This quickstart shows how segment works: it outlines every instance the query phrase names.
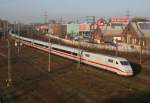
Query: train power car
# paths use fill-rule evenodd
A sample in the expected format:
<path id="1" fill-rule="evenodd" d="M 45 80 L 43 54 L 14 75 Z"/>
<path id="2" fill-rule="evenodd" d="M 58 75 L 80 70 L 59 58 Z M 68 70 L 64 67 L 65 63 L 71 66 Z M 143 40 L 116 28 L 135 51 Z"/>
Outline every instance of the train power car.
<path id="1" fill-rule="evenodd" d="M 83 52 L 83 62 L 86 64 L 93 65 L 93 66 L 108 70 L 116 73 L 120 75 L 124 75 L 129 76 L 133 75 L 133 72 L 131 66 L 128 61 L 128 60 L 124 58 L 118 57 L 107 55 L 95 53 L 87 52 Z"/>

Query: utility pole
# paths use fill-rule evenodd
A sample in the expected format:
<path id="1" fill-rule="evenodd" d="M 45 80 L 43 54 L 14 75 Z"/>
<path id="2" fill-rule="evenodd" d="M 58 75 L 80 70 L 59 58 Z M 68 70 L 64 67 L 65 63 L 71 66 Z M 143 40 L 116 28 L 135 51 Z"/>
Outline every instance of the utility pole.
<path id="1" fill-rule="evenodd" d="M 15 20 L 13 27 L 14 25 L 13 29 L 14 27 L 14 33 L 16 33 L 16 22 Z"/>
<path id="2" fill-rule="evenodd" d="M 47 21 L 48 17 L 47 12 L 46 10 L 44 14 L 45 23 L 47 26 L 47 33 L 49 34 L 49 38 L 48 43 L 49 43 L 48 52 L 48 71 L 50 74 L 51 70 L 51 66 L 50 68 L 51 61 L 50 63 L 51 53 L 50 55 L 51 51 L 51 44 L 50 31 L 50 26 L 48 22 Z"/>
<path id="3" fill-rule="evenodd" d="M 142 45 L 143 41 L 141 39 L 140 41 L 140 64 L 142 64 Z"/>
<path id="4" fill-rule="evenodd" d="M 50 31 L 49 34 L 49 49 L 47 50 L 49 50 L 48 54 L 49 52 L 49 57 L 48 68 L 48 72 L 51 72 L 51 69 L 50 64 L 51 64 L 50 60 L 51 54 L 50 55 L 51 51 L 51 42 Z M 49 27 L 49 29 L 50 29 L 50 28 Z"/>
<path id="5" fill-rule="evenodd" d="M 34 31 L 33 33 L 34 29 L 34 23 L 31 28 L 32 29 L 31 32 L 32 30 L 31 34 L 31 38 L 33 38 L 34 38 Z M 34 39 L 33 39 L 32 44 L 33 46 L 34 44 Z M 30 32 L 30 27 L 29 30 Z"/>
<path id="6" fill-rule="evenodd" d="M 8 45 L 8 77 L 7 86 L 9 87 L 12 81 L 11 68 L 11 50 L 9 38 L 7 39 Z"/>
<path id="7" fill-rule="evenodd" d="M 6 36 L 5 37 L 6 33 L 6 29 L 5 31 L 6 27 L 5 25 L 6 25 L 4 21 L 3 23 L 3 30 L 4 40 Z"/>
<path id="8" fill-rule="evenodd" d="M 47 11 L 45 11 L 44 14 L 44 19 L 45 25 L 47 23 L 48 15 L 47 16 Z"/>
<path id="9" fill-rule="evenodd" d="M 20 52 L 20 27 L 18 22 L 18 37 L 19 35 L 18 42 L 18 56 Z"/>
<path id="10" fill-rule="evenodd" d="M 51 36 L 50 38 L 51 30 L 49 23 L 47 26 L 48 26 L 48 30 L 49 38 L 49 49 L 47 50 L 49 50 L 48 54 L 49 52 L 49 56 L 48 69 L 49 74 L 51 71 L 51 66 L 50 68 L 51 61 L 50 63 L 51 53 Z"/>
<path id="11" fill-rule="evenodd" d="M 118 40 L 116 40 L 116 53 L 115 54 L 117 58 L 118 55 Z"/>
<path id="12" fill-rule="evenodd" d="M 131 13 L 130 15 L 130 11 L 129 8 L 126 12 L 126 16 L 129 20 L 130 22 Z"/>
<path id="13" fill-rule="evenodd" d="M 61 42 L 61 37 L 63 34 L 63 29 L 62 31 L 63 27 L 62 28 L 63 24 L 63 18 L 61 16 L 60 21 L 59 25 L 58 23 L 59 27 L 59 45 Z"/>
<path id="14" fill-rule="evenodd" d="M 11 47 L 9 37 L 7 35 L 7 42 L 8 48 L 7 46 L 8 50 L 8 77 L 7 86 L 9 87 L 10 86 L 12 81 L 11 70 Z M 6 38 L 6 34 L 8 31 L 8 22 L 6 20 L 6 27 L 5 32 L 6 30 L 5 34 L 5 38 Z"/>
<path id="15" fill-rule="evenodd" d="M 78 55 L 79 59 L 77 68 L 80 69 L 81 65 L 81 61 L 82 51 L 80 49 L 80 39 L 79 37 L 78 46 Z"/>
<path id="16" fill-rule="evenodd" d="M 15 34 L 15 22 L 13 25 L 13 31 Z"/>
<path id="17" fill-rule="evenodd" d="M 6 24 L 6 32 L 8 38 L 8 35 L 9 25 L 7 21 Z"/>

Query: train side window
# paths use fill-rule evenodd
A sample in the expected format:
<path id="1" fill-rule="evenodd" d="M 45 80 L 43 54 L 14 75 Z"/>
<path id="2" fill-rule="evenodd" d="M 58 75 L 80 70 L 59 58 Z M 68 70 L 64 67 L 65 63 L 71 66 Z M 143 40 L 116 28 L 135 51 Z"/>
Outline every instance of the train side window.
<path id="1" fill-rule="evenodd" d="M 118 64 L 117 60 L 116 63 L 117 64 Z"/>
<path id="2" fill-rule="evenodd" d="M 89 54 L 85 54 L 86 57 L 90 57 L 90 55 Z"/>
<path id="3" fill-rule="evenodd" d="M 113 63 L 113 60 L 112 59 L 108 59 L 108 62 Z"/>

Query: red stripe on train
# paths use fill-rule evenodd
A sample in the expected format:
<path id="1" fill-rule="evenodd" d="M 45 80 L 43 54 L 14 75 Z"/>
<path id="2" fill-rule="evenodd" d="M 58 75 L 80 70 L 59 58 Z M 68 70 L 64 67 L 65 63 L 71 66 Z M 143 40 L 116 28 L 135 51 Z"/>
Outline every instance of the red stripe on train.
<path id="1" fill-rule="evenodd" d="M 73 56 L 73 55 L 62 52 L 58 51 L 52 49 L 52 51 L 57 52 L 55 53 L 60 53 L 60 55 L 63 54 L 65 56 L 69 56 L 73 58 L 75 58 L 79 60 L 79 59 L 84 60 L 88 62 L 102 66 L 103 66 L 113 69 L 117 70 L 124 73 L 129 73 L 124 71 L 123 71 L 118 68 L 108 65 L 103 64 L 93 61 L 82 58 L 81 58 L 78 56 Z M 39 48 L 41 50 L 43 50 L 47 52 L 49 51 L 49 48 L 40 46 L 35 44 L 27 43 L 29 42 L 24 42 L 24 44 L 25 44 L 32 47 Z"/>

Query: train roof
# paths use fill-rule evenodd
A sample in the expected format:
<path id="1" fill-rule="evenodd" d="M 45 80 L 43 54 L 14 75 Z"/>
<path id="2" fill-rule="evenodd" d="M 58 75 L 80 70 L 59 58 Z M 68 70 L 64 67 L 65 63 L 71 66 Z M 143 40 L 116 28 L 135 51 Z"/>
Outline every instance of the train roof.
<path id="1" fill-rule="evenodd" d="M 68 46 L 57 44 L 53 44 L 52 42 L 51 46 L 54 47 L 56 47 L 60 49 L 62 49 L 68 51 L 75 52 L 76 53 L 85 51 L 83 52 L 88 53 L 95 55 L 104 56 L 105 56 L 109 57 L 113 59 L 118 59 L 124 61 L 128 60 L 127 59 L 120 57 L 109 55 L 97 53 L 89 52 L 82 49 L 70 47 Z M 33 40 L 33 39 L 20 36 L 14 35 L 16 34 L 11 33 L 11 35 L 21 39 L 26 40 L 31 42 L 34 41 L 34 42 L 42 45 L 49 46 L 49 43 L 47 42 L 42 41 L 38 40 Z"/>
<path id="2" fill-rule="evenodd" d="M 122 61 L 126 61 L 128 59 L 121 57 L 115 56 L 107 54 L 96 53 L 90 52 L 84 52 L 87 53 L 91 53 L 97 55 L 108 57 L 114 59 L 116 59 Z"/>
<path id="3" fill-rule="evenodd" d="M 124 61 L 128 60 L 122 57 L 115 56 L 104 54 L 97 53 L 89 52 L 85 50 L 71 47 L 57 44 L 53 44 L 51 45 L 59 48 L 59 49 L 63 49 L 74 52 L 78 52 L 80 50 L 81 51 L 85 51 L 83 52 L 88 53 L 96 55 L 106 56 L 112 58 L 113 59 L 117 59 L 123 61 Z"/>
<path id="4" fill-rule="evenodd" d="M 52 44 L 52 47 L 56 47 L 60 49 L 64 49 L 68 51 L 76 52 L 83 51 L 82 49 L 70 47 L 68 46 L 57 44 Z"/>

